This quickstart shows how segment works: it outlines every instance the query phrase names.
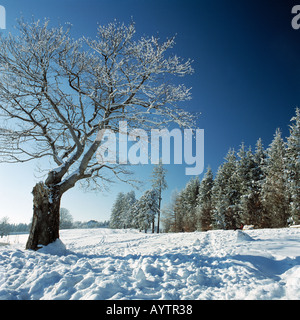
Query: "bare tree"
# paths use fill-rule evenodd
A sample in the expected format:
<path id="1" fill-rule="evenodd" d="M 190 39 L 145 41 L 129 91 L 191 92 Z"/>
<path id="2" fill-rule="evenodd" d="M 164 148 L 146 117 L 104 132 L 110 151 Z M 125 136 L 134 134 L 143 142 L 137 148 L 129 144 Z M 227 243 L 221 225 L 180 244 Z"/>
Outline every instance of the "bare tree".
<path id="1" fill-rule="evenodd" d="M 3 238 L 5 236 L 9 235 L 10 231 L 9 218 L 7 217 L 3 217 L 0 221 L 0 237 Z"/>
<path id="2" fill-rule="evenodd" d="M 65 208 L 61 207 L 60 210 L 60 229 L 68 229 L 72 228 L 73 224 L 73 218 L 69 210 Z"/>
<path id="3" fill-rule="evenodd" d="M 119 121 L 127 121 L 129 127 L 147 128 L 165 126 L 172 121 L 182 126 L 191 126 L 194 117 L 179 107 L 179 103 L 190 99 L 190 90 L 183 85 L 171 84 L 172 76 L 184 76 L 193 72 L 190 60 L 184 61 L 175 55 L 166 57 L 166 52 L 174 46 L 174 38 L 161 42 L 156 37 L 135 39 L 135 27 L 133 22 L 127 26 L 115 21 L 105 26 L 99 26 L 97 40 L 82 38 L 75 41 L 70 35 L 70 30 L 62 27 L 50 27 L 48 22 L 35 21 L 28 23 L 21 19 L 18 23 L 18 35 L 10 35 L 0 39 L 0 114 L 3 123 L 0 128 L 1 162 L 22 162 L 46 157 L 51 161 L 45 181 L 37 183 L 33 189 L 33 216 L 32 225 L 26 248 L 37 250 L 40 245 L 46 245 L 59 238 L 59 210 L 62 195 L 79 181 L 93 182 L 99 185 L 116 177 L 126 181 L 122 173 L 127 173 L 122 166 L 98 163 L 95 154 L 102 141 L 97 136 L 98 130 L 109 129 L 117 133 Z"/>

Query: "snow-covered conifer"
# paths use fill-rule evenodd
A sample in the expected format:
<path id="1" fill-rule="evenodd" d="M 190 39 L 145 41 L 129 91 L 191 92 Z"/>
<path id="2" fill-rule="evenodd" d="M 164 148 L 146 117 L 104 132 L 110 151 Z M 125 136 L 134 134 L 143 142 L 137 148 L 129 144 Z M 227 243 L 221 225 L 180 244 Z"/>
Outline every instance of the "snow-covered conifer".
<path id="1" fill-rule="evenodd" d="M 263 145 L 262 140 L 263 139 L 259 138 L 256 144 L 255 152 L 253 156 L 254 166 L 252 170 L 251 179 L 252 180 L 250 193 L 248 195 L 248 199 L 242 205 L 244 210 L 246 210 L 246 217 L 245 224 L 252 224 L 256 227 L 262 227 L 267 216 L 267 213 L 264 207 L 262 199 L 262 187 L 265 181 L 266 173 L 266 163 L 267 153 Z"/>
<path id="2" fill-rule="evenodd" d="M 290 126 L 290 135 L 287 139 L 286 160 L 286 170 L 288 181 L 288 192 L 290 196 L 290 213 L 292 221 L 295 225 L 300 223 L 300 110 L 298 107 L 296 110 L 296 115 L 290 120 L 294 122 Z"/>
<path id="3" fill-rule="evenodd" d="M 152 174 L 152 188 L 157 190 L 158 194 L 158 208 L 157 227 L 157 233 L 159 233 L 160 221 L 160 214 L 162 195 L 161 197 L 163 189 L 164 191 L 168 186 L 166 180 L 166 174 L 167 170 L 163 167 L 162 161 L 160 160 L 159 164 L 154 167 Z M 152 226 L 152 233 L 154 233 L 154 223 Z"/>
<path id="4" fill-rule="evenodd" d="M 254 161 L 257 163 L 260 168 L 261 179 L 259 180 L 263 180 L 265 176 L 264 173 L 264 166 L 265 168 L 267 154 L 264 148 L 261 137 L 257 140 L 254 157 Z"/>
<path id="5" fill-rule="evenodd" d="M 239 158 L 236 163 L 236 179 L 238 191 L 240 195 L 241 196 L 247 194 L 250 182 L 251 177 L 251 173 L 250 171 L 253 164 L 251 149 L 247 152 L 244 143 L 242 143 L 239 151 L 237 154 Z"/>
<path id="6" fill-rule="evenodd" d="M 136 198 L 135 193 L 133 190 L 125 194 L 124 205 L 122 211 L 122 220 L 124 228 L 134 228 L 134 220 L 133 211 L 132 209 L 136 201 Z"/>
<path id="7" fill-rule="evenodd" d="M 263 214 L 263 207 L 261 199 L 261 192 L 262 182 L 264 178 L 262 166 L 261 164 L 263 163 L 261 157 L 265 156 L 264 155 L 264 151 L 262 145 L 261 140 L 258 140 L 255 154 L 252 153 L 251 148 L 247 151 L 246 156 L 244 160 L 239 162 L 239 165 L 244 162 L 245 170 L 238 170 L 240 179 L 241 179 L 241 172 L 245 172 L 244 180 L 241 184 L 240 215 L 242 224 L 246 224 L 255 225 L 256 227 L 260 226 Z"/>
<path id="8" fill-rule="evenodd" d="M 231 148 L 225 158 L 226 162 L 219 167 L 214 184 L 213 191 L 214 214 L 213 221 L 215 228 L 228 229 L 235 229 L 239 227 L 241 222 L 239 215 L 239 208 L 240 194 L 238 188 L 237 178 L 236 174 L 237 162 L 235 151 Z"/>
<path id="9" fill-rule="evenodd" d="M 135 227 L 134 216 L 134 212 L 133 208 L 136 201 L 135 195 L 135 191 L 131 191 L 125 194 L 122 192 L 118 193 L 117 197 L 114 204 L 113 205 L 111 213 L 110 223 L 110 227 L 115 229 L 122 228 L 126 228 Z"/>
<path id="10" fill-rule="evenodd" d="M 184 190 L 180 190 L 182 191 L 179 191 L 174 202 L 173 225 L 172 223 L 171 231 L 176 232 L 183 232 L 184 230 L 184 221 L 186 210 L 186 209 L 184 205 L 184 199 L 185 195 Z"/>
<path id="11" fill-rule="evenodd" d="M 209 166 L 204 177 L 201 182 L 199 188 L 199 192 L 197 198 L 197 207 L 196 211 L 197 219 L 197 228 L 203 231 L 207 231 L 207 230 L 211 229 L 213 211 L 212 194 L 213 182 L 214 184 L 212 170 Z"/>
<path id="12" fill-rule="evenodd" d="M 191 232 L 195 231 L 197 226 L 197 219 L 196 214 L 197 200 L 199 189 L 200 184 L 198 175 L 195 177 L 188 181 L 182 194 L 182 206 L 184 211 L 183 214 L 183 227 L 184 231 Z"/>
<path id="13" fill-rule="evenodd" d="M 174 231 L 175 221 L 176 217 L 175 216 L 175 206 L 176 200 L 178 196 L 178 191 L 174 189 L 171 195 L 170 202 L 165 205 L 164 206 L 161 211 L 162 215 L 162 219 L 161 220 L 163 224 L 164 228 L 164 232 L 170 232 Z"/>
<path id="14" fill-rule="evenodd" d="M 146 233 L 151 224 L 155 218 L 155 216 L 158 212 L 158 194 L 157 190 L 153 189 L 149 190 L 147 190 L 136 203 L 134 207 L 134 210 L 136 219 L 136 223 L 141 231 L 144 230 L 145 232 Z"/>
<path id="15" fill-rule="evenodd" d="M 124 227 L 123 226 L 123 211 L 122 211 L 124 204 L 125 196 L 123 192 L 119 192 L 115 201 L 112 208 L 110 222 L 110 228 L 116 229 Z"/>
<path id="16" fill-rule="evenodd" d="M 264 220 L 262 224 L 263 227 L 285 227 L 287 224 L 289 213 L 289 207 L 287 191 L 287 181 L 285 171 L 285 148 L 280 129 L 277 129 L 274 138 L 267 151 L 268 156 L 266 164 L 266 178 L 262 188 L 262 198 L 265 211 Z"/>

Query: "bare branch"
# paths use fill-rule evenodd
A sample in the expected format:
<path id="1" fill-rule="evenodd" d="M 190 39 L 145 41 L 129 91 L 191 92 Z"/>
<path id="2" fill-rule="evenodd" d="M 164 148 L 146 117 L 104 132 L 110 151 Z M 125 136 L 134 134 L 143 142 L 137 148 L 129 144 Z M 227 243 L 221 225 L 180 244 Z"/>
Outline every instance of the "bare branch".
<path id="1" fill-rule="evenodd" d="M 0 38 L 0 118 L 2 122 L 0 131 L 1 157 L 2 161 L 22 162 L 49 156 L 58 167 L 51 168 L 45 182 L 48 187 L 55 185 L 63 193 L 80 181 L 93 182 L 114 180 L 105 176 L 102 172 L 111 172 L 114 177 L 122 181 L 128 172 L 121 167 L 97 164 L 95 154 L 101 142 L 95 139 L 99 130 L 107 128 L 117 131 L 119 121 L 126 120 L 129 127 L 137 127 L 149 130 L 153 127 L 160 127 L 172 122 L 184 127 L 192 127 L 195 117 L 184 110 L 181 104 L 191 99 L 190 89 L 182 85 L 171 84 L 173 76 L 181 77 L 193 73 L 190 60 L 184 61 L 175 55 L 171 56 L 167 53 L 175 44 L 174 37 L 163 42 L 154 37 L 135 39 L 135 26 L 133 22 L 127 26 L 116 21 L 98 28 L 98 38 L 94 40 L 83 38 L 76 41 L 69 36 L 69 29 L 65 30 L 61 27 L 51 28 L 49 21 L 27 23 L 20 19 L 18 27 L 19 34 Z"/>

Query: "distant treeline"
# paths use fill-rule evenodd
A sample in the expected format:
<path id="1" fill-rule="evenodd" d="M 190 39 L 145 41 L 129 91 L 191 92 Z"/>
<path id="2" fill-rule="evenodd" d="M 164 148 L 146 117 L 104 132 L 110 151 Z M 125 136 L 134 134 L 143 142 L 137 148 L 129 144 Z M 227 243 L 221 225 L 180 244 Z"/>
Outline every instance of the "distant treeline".
<path id="1" fill-rule="evenodd" d="M 95 220 L 91 220 L 86 222 L 76 221 L 72 223 L 72 227 L 71 228 L 79 229 L 92 228 L 108 228 L 110 223 L 108 219 L 108 221 L 99 222 Z"/>
<path id="2" fill-rule="evenodd" d="M 3 217 L 5 218 L 0 219 L 0 237 L 1 237 L 14 233 L 20 233 L 29 232 L 31 225 L 31 223 L 27 224 L 25 223 L 9 223 L 9 218 L 7 217 Z M 109 226 L 109 221 L 107 221 L 99 222 L 95 220 L 91 220 L 86 222 L 78 221 L 72 222 L 68 224 L 64 221 L 64 224 L 60 225 L 60 229 L 75 229 L 96 228 L 105 228 Z"/>
<path id="3" fill-rule="evenodd" d="M 8 223 L 7 218 L 6 220 L 5 218 L 0 220 L 0 236 L 2 237 L 9 234 L 14 233 L 18 233 L 29 232 L 30 224 L 22 223 L 14 224 Z"/>

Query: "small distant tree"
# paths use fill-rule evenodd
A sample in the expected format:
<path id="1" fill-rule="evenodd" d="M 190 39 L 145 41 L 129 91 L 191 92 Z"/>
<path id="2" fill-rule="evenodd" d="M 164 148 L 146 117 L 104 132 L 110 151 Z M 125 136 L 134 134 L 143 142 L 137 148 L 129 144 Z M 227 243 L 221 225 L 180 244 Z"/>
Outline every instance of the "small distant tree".
<path id="1" fill-rule="evenodd" d="M 9 218 L 7 217 L 3 217 L 0 221 L 0 234 L 1 238 L 5 236 L 9 235 L 10 229 Z"/>
<path id="2" fill-rule="evenodd" d="M 73 227 L 73 218 L 69 210 L 65 208 L 60 208 L 60 229 L 69 229 Z"/>
<path id="3" fill-rule="evenodd" d="M 161 210 L 162 192 L 163 190 L 167 189 L 168 186 L 166 180 L 166 175 L 167 171 L 163 166 L 161 159 L 159 163 L 159 164 L 154 167 L 152 174 L 152 188 L 157 190 L 158 198 L 158 207 L 157 228 L 157 233 L 161 232 L 160 231 L 160 214 Z M 152 229 L 152 233 L 154 233 L 154 222 L 153 220 Z"/>

